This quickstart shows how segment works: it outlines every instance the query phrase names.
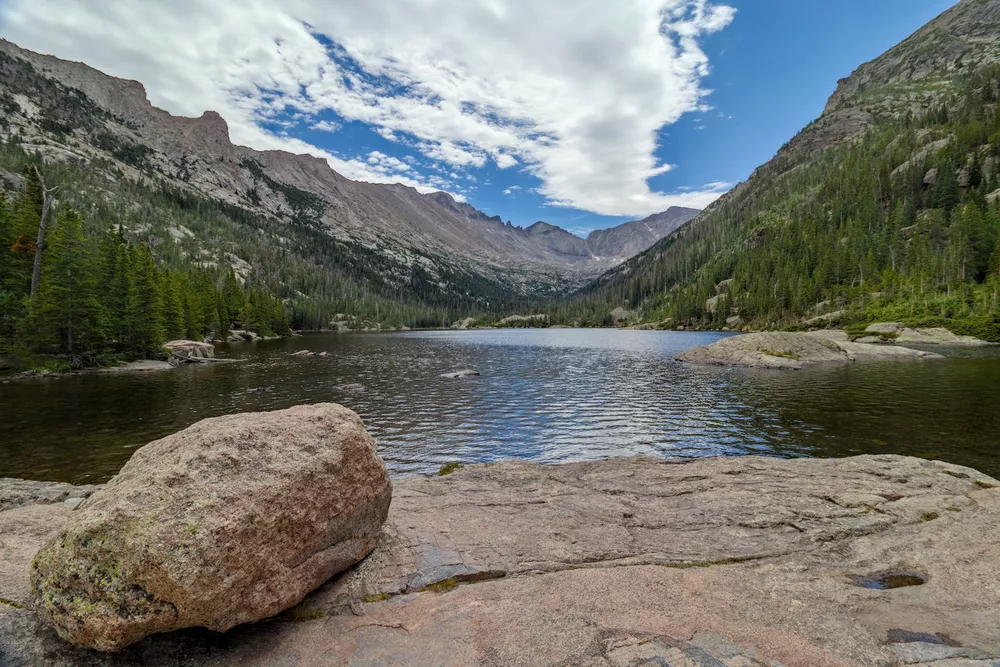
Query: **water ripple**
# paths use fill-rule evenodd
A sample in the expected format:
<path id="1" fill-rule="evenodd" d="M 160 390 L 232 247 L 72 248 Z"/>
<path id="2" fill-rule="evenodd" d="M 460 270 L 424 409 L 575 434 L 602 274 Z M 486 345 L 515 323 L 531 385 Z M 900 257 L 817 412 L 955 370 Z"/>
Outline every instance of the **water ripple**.
<path id="1" fill-rule="evenodd" d="M 935 363 L 885 363 L 798 373 L 765 373 L 688 366 L 672 361 L 678 351 L 719 338 L 712 333 L 587 330 L 516 330 L 360 335 L 320 335 L 222 348 L 219 353 L 247 359 L 241 364 L 188 367 L 161 374 L 94 376 L 0 386 L 0 476 L 101 482 L 116 472 L 135 448 L 205 417 L 241 411 L 278 409 L 301 403 L 335 401 L 360 413 L 394 476 L 432 472 L 446 462 L 484 462 L 514 457 L 549 462 L 584 460 L 636 454 L 683 457 L 756 453 L 787 456 L 898 452 L 946 459 L 997 474 L 1000 441 L 1000 361 L 995 354 Z M 482 376 L 450 381 L 439 374 L 468 366 L 482 371 Z M 329 357 L 288 357 L 297 348 L 331 352 Z"/>

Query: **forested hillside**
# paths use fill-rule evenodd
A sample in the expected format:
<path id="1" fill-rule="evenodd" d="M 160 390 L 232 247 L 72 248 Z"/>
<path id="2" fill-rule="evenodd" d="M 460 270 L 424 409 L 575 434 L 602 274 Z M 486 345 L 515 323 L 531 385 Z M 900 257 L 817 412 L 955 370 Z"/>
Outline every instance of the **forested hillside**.
<path id="1" fill-rule="evenodd" d="M 430 275 L 393 286 L 385 279 L 393 268 L 380 253 L 364 246 L 334 239 L 304 217 L 281 220 L 211 199 L 148 177 L 131 179 L 111 161 L 44 161 L 38 154 L 26 152 L 16 135 L 0 147 L 0 362 L 17 367 L 84 367 L 160 356 L 163 341 L 183 337 L 198 339 L 239 327 L 264 335 L 288 333 L 289 328 L 324 329 L 340 316 L 351 316 L 352 326 L 442 327 L 478 307 L 483 294 L 494 296 L 497 307 L 516 307 L 519 298 L 474 275 L 457 272 L 448 278 L 455 284 L 467 286 L 468 299 L 436 288 Z M 38 280 L 33 295 L 31 287 L 44 196 L 38 174 L 52 192 Z"/>
<path id="2" fill-rule="evenodd" d="M 744 183 L 679 231 L 608 274 L 578 296 L 555 310 L 556 318 L 591 318 L 615 307 L 637 310 L 636 319 L 672 326 L 772 328 L 888 320 L 948 326 L 955 331 L 1000 340 L 1000 112 L 1000 70 L 996 42 L 1000 33 L 1000 1 L 965 1 L 906 42 L 841 83 L 825 114 Z"/>
<path id="3" fill-rule="evenodd" d="M 51 203 L 58 187 L 43 183 L 37 163 L 24 168 L 21 191 L 9 196 L 0 191 L 0 355 L 8 365 L 62 370 L 109 364 L 125 360 L 163 357 L 162 344 L 169 339 L 221 336 L 237 323 L 265 335 L 289 334 L 289 315 L 284 303 L 263 287 L 241 284 L 232 271 L 224 272 L 189 266 L 157 265 L 149 242 L 130 239 L 121 226 L 85 224 L 82 215 L 68 204 Z M 46 228 L 41 235 L 38 230 L 44 215 Z"/>

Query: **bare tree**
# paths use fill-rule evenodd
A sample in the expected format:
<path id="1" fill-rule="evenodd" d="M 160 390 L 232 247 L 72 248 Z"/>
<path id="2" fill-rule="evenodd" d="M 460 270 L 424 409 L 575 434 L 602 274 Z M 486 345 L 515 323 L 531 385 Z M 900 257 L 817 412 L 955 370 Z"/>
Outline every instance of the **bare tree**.
<path id="1" fill-rule="evenodd" d="M 33 296 L 36 292 L 40 278 L 41 263 L 45 242 L 47 220 L 53 201 L 52 195 L 59 187 L 47 188 L 41 173 L 36 164 L 34 169 L 40 183 L 43 195 L 43 204 L 35 249 L 35 254 L 31 284 L 30 295 Z"/>

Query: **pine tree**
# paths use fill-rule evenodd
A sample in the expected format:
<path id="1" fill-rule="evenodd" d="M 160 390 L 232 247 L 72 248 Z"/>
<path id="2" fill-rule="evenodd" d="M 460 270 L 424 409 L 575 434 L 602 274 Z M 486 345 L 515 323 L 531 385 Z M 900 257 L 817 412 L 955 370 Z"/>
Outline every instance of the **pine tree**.
<path id="1" fill-rule="evenodd" d="M 187 330 L 182 302 L 180 294 L 180 286 L 177 278 L 170 270 L 164 270 L 160 274 L 162 299 L 161 320 L 161 326 L 164 336 L 168 339 L 178 339 L 184 336 Z"/>
<path id="2" fill-rule="evenodd" d="M 105 337 L 109 353 L 118 354 L 127 352 L 126 347 L 129 336 L 126 323 L 129 294 L 129 282 L 131 259 L 131 251 L 120 227 L 115 230 L 104 233 L 100 243 L 100 264 L 99 268 L 105 308 Z"/>
<path id="3" fill-rule="evenodd" d="M 132 247 L 129 270 L 128 293 L 125 320 L 127 334 L 126 349 L 132 357 L 142 359 L 160 357 L 161 344 L 165 341 L 162 325 L 161 302 L 156 266 L 149 248 L 144 244 L 137 244 Z"/>
<path id="4" fill-rule="evenodd" d="M 103 307 L 99 298 L 93 251 L 83 232 L 82 216 L 68 207 L 62 210 L 49 234 L 42 262 L 39 286 L 31 300 L 26 329 L 31 332 L 31 340 L 37 349 L 69 357 L 71 366 L 77 367 L 93 362 L 82 357 L 91 355 L 100 348 Z"/>

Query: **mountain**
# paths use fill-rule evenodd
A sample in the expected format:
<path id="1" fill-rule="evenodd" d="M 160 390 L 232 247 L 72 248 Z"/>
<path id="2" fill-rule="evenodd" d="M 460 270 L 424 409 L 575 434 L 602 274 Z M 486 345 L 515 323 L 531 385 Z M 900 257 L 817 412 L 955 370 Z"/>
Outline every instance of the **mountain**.
<path id="1" fill-rule="evenodd" d="M 627 222 L 615 227 L 590 232 L 586 238 L 579 237 L 559 227 L 543 221 L 537 222 L 523 230 L 523 234 L 551 255 L 564 262 L 591 267 L 603 267 L 614 266 L 643 251 L 696 216 L 701 210 L 681 207 L 671 207 L 666 211 L 652 215 L 642 220 Z"/>
<path id="2" fill-rule="evenodd" d="M 662 238 L 668 235 L 696 216 L 701 210 L 681 207 L 672 207 L 665 211 L 652 215 L 642 220 L 625 223 L 613 228 L 591 232 L 587 238 L 587 244 L 592 254 L 599 257 L 616 258 L 620 262 L 645 250 Z"/>
<path id="3" fill-rule="evenodd" d="M 883 319 L 948 328 L 1000 341 L 1000 246 L 1000 7 L 1000 0 L 963 0 L 895 47 L 839 82 L 822 115 L 782 147 L 773 159 L 683 227 L 610 271 L 558 308 L 564 317 L 599 317 L 615 306 L 638 310 L 637 316 L 649 321 L 670 320 L 674 326 L 773 328 L 838 322 L 849 327 Z"/>
<path id="4" fill-rule="evenodd" d="M 120 213 L 118 219 L 132 235 L 150 237 L 159 254 L 254 274 L 302 298 L 311 297 L 336 272 L 339 288 L 397 301 L 424 303 L 469 312 L 479 309 L 514 309 L 519 304 L 566 294 L 656 240 L 645 228 L 633 233 L 627 224 L 614 230 L 613 241 L 598 255 L 588 250 L 584 241 L 554 226 L 518 228 L 443 192 L 422 194 L 411 187 L 351 181 L 334 171 L 324 159 L 280 151 L 258 151 L 231 143 L 226 120 L 211 110 L 196 118 L 177 117 L 151 105 L 141 83 L 114 78 L 83 64 L 32 52 L 0 39 L 0 93 L 5 109 L 0 138 L 66 172 L 77 186 L 61 193 L 83 209 L 108 208 L 95 194 L 102 189 Z M 149 219 L 137 221 L 127 211 L 148 205 L 150 194 L 169 190 L 178 197 L 209 201 L 225 208 L 225 222 L 201 223 L 180 230 L 165 207 Z M 293 278 L 271 262 L 276 246 L 300 264 Z M 7 183 L 15 183 L 19 157 L 6 163 Z M 253 217 L 252 230 L 240 228 L 245 214 Z M 148 190 L 140 196 L 132 184 Z M 267 241 L 257 233 L 266 227 Z M 668 214 L 673 221 L 686 213 Z"/>

